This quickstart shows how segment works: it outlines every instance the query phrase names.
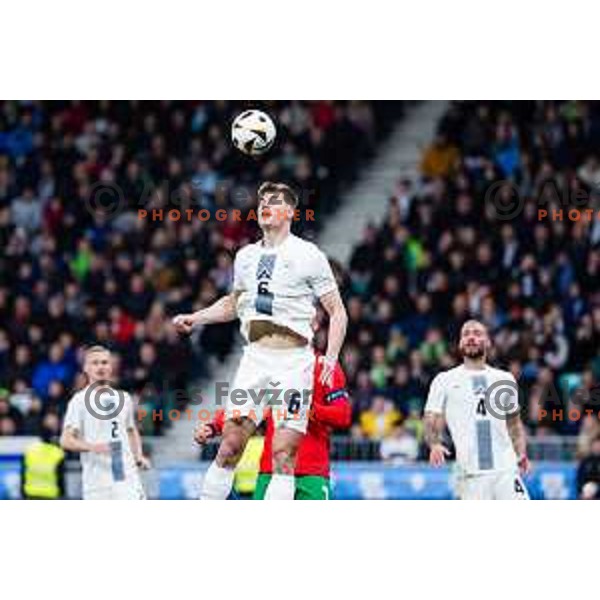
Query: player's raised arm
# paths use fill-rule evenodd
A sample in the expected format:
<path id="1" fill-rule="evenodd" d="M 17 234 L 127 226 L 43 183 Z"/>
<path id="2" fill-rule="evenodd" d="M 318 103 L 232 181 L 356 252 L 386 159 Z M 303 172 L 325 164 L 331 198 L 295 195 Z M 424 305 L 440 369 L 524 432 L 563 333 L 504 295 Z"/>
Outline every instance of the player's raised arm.
<path id="1" fill-rule="evenodd" d="M 431 384 L 425 409 L 424 420 L 424 439 L 430 450 L 429 462 L 434 466 L 440 466 L 445 463 L 445 459 L 450 453 L 444 442 L 445 418 L 444 419 L 445 393 L 442 375 L 440 374 L 434 378 Z"/>
<path id="2" fill-rule="evenodd" d="M 234 291 L 229 294 L 221 298 L 208 307 L 189 314 L 184 314 L 178 315 L 173 319 L 173 323 L 176 329 L 179 333 L 186 334 L 190 333 L 194 326 L 228 322 L 237 318 L 237 299 L 239 295 L 240 291 Z"/>
<path id="3" fill-rule="evenodd" d="M 331 382 L 333 374 L 345 337 L 348 319 L 346 310 L 337 287 L 319 298 L 324 310 L 329 314 L 329 319 L 328 340 L 326 354 L 323 358 L 323 368 L 321 374 L 321 382 L 328 385 Z"/>

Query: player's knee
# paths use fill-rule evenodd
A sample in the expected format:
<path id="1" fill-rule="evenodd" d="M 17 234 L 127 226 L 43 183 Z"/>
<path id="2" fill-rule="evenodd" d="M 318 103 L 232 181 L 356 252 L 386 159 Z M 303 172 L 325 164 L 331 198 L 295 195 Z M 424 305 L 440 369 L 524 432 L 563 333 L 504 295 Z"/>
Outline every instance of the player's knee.
<path id="1" fill-rule="evenodd" d="M 220 445 L 217 455 L 217 465 L 224 467 L 235 467 L 239 461 L 244 448 L 243 440 L 236 436 L 231 436 L 223 439 Z"/>
<path id="2" fill-rule="evenodd" d="M 295 456 L 295 452 L 293 448 L 280 448 L 273 451 L 273 472 L 276 474 L 283 474 L 290 475 L 294 473 Z"/>

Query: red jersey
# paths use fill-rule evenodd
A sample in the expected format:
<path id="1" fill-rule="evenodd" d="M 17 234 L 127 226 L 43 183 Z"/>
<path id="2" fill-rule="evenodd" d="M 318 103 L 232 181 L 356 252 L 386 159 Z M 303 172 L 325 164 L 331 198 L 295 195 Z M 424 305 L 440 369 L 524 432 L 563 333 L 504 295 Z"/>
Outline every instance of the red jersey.
<path id="1" fill-rule="evenodd" d="M 296 458 L 295 475 L 329 477 L 330 473 L 330 436 L 333 429 L 344 429 L 349 427 L 351 423 L 351 407 L 347 391 L 345 374 L 338 362 L 335 368 L 330 386 L 325 386 L 319 382 L 323 364 L 317 360 L 315 364 L 313 384 L 313 400 L 310 411 L 310 418 L 307 431 L 300 444 Z M 261 457 L 260 472 L 268 474 L 272 473 L 272 444 L 274 433 L 274 424 L 270 414 L 266 417 L 266 432 L 263 452 Z M 224 419 L 224 413 L 220 411 L 212 424 L 217 432 L 221 432 Z"/>

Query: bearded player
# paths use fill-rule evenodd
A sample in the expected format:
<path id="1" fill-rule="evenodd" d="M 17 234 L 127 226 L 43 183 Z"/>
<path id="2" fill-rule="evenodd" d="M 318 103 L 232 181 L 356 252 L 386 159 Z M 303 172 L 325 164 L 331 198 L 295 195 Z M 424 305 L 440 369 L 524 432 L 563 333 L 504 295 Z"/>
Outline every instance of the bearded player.
<path id="1" fill-rule="evenodd" d="M 263 234 L 262 239 L 239 250 L 235 258 L 233 292 L 207 308 L 188 315 L 178 315 L 173 322 L 179 333 L 188 333 L 197 326 L 240 319 L 242 333 L 247 341 L 233 385 L 235 393 L 228 396 L 222 440 L 216 457 L 205 475 L 201 499 L 226 499 L 232 489 L 235 468 L 249 439 L 263 419 L 268 399 L 265 390 L 277 389 L 286 406 L 273 411 L 275 432 L 273 438 L 273 474 L 265 495 L 266 500 L 294 499 L 294 470 L 297 451 L 308 424 L 315 357 L 311 345 L 313 335 L 311 324 L 315 311 L 314 301 L 318 300 L 329 315 L 328 347 L 322 362 L 321 382 L 330 384 L 345 335 L 347 317 L 332 270 L 325 256 L 315 245 L 292 234 L 291 223 L 299 200 L 293 190 L 284 184 L 266 182 L 258 190 L 258 222 Z"/>
<path id="2" fill-rule="evenodd" d="M 298 448 L 295 471 L 295 500 L 328 500 L 331 496 L 330 473 L 330 436 L 333 429 L 345 429 L 350 426 L 352 410 L 346 386 L 345 375 L 339 363 L 335 367 L 331 385 L 324 385 L 320 382 L 322 363 L 317 361 L 314 373 L 314 397 L 307 432 Z M 272 477 L 272 445 L 275 428 L 271 415 L 266 418 L 266 434 L 254 496 L 254 500 L 263 500 Z M 223 413 L 218 413 L 212 423 L 204 424 L 199 427 L 194 440 L 201 444 L 221 433 L 223 426 Z"/>
<path id="3" fill-rule="evenodd" d="M 526 436 L 519 412 L 517 385 L 512 373 L 491 367 L 485 360 L 492 344 L 486 327 L 476 320 L 468 320 L 463 326 L 460 333 L 459 350 L 463 359 L 462 365 L 438 374 L 432 381 L 425 409 L 425 439 L 430 449 L 430 463 L 435 466 L 441 466 L 449 454 L 448 448 L 444 445 L 443 434 L 446 421 L 456 449 L 456 458 L 459 469 L 458 494 L 461 499 L 529 499 L 528 494 L 520 475 L 529 472 L 529 463 L 526 453 Z"/>

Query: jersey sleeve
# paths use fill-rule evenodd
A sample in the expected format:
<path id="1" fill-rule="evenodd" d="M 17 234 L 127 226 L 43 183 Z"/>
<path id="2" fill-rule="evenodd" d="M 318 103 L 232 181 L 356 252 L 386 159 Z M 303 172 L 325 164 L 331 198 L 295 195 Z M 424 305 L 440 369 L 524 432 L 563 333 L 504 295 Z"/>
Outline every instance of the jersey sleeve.
<path id="1" fill-rule="evenodd" d="M 309 261 L 309 265 L 308 282 L 316 297 L 319 298 L 328 293 L 337 289 L 337 284 L 330 264 L 324 253 L 316 249 Z"/>
<path id="2" fill-rule="evenodd" d="M 445 410 L 446 394 L 444 384 L 444 376 L 441 372 L 432 380 L 429 391 L 424 411 L 439 414 L 443 414 Z"/>
<path id="3" fill-rule="evenodd" d="M 209 424 L 213 429 L 216 435 L 221 435 L 223 431 L 226 418 L 226 414 L 224 409 L 219 409 L 215 412 L 213 420 Z"/>
<path id="4" fill-rule="evenodd" d="M 507 416 L 510 416 L 519 413 L 520 409 L 519 400 L 519 388 L 516 380 L 512 373 L 507 373 L 506 377 L 507 385 L 499 387 L 498 391 L 502 394 L 506 394 L 506 396 L 498 398 L 500 405 L 500 409 L 504 411 Z"/>
<path id="5" fill-rule="evenodd" d="M 351 424 L 352 411 L 348 393 L 346 387 L 346 380 L 345 375 L 341 367 L 338 362 L 334 371 L 331 385 L 324 387 L 322 395 L 323 401 L 314 403 L 313 410 L 314 418 L 319 422 L 337 429 L 347 429 Z M 317 378 L 317 386 L 322 385 Z M 319 389 L 315 391 L 319 394 Z"/>
<path id="6" fill-rule="evenodd" d="M 65 431 L 69 428 L 78 430 L 81 433 L 83 433 L 83 416 L 80 403 L 73 397 L 67 406 L 67 408 L 63 422 L 63 430 Z"/>
<path id="7" fill-rule="evenodd" d="M 343 370 L 338 362 L 335 368 L 333 375 L 331 384 L 325 388 L 324 400 L 327 404 L 338 399 L 348 399 L 348 394 L 346 388 L 346 378 Z"/>
<path id="8" fill-rule="evenodd" d="M 240 250 L 236 255 L 234 260 L 233 271 L 233 279 L 232 292 L 240 292 L 244 291 L 243 276 L 244 252 Z"/>

